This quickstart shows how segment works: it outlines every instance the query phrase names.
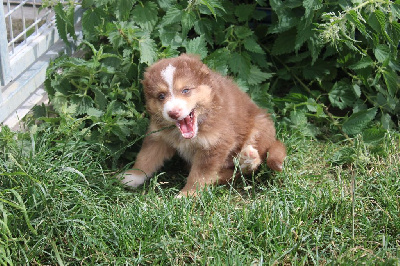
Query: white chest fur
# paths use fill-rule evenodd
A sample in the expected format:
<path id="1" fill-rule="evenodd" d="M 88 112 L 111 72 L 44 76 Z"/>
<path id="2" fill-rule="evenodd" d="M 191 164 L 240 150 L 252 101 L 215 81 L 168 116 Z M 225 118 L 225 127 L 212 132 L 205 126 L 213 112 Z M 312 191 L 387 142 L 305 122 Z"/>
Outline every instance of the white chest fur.
<path id="1" fill-rule="evenodd" d="M 178 154 L 189 163 L 192 162 L 195 155 L 197 151 L 202 150 L 207 150 L 211 149 L 215 145 L 216 145 L 219 140 L 219 136 L 212 134 L 200 134 L 195 137 L 191 139 L 184 139 L 180 133 L 177 129 L 170 132 L 162 134 L 161 135 L 164 141 L 168 143 L 177 150 Z"/>

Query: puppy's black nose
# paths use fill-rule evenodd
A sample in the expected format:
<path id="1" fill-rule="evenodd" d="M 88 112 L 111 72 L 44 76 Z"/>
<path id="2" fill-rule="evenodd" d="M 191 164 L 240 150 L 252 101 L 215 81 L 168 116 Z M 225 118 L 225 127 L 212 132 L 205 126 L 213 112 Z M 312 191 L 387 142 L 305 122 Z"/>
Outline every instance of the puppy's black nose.
<path id="1" fill-rule="evenodd" d="M 176 120 L 179 118 L 180 114 L 178 111 L 174 110 L 170 111 L 169 110 L 168 115 L 169 117 Z"/>

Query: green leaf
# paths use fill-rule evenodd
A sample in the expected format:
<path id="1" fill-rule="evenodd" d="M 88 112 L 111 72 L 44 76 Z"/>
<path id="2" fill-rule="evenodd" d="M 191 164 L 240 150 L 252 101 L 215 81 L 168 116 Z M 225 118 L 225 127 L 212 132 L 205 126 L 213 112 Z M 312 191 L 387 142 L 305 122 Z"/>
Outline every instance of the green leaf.
<path id="1" fill-rule="evenodd" d="M 249 72 L 248 81 L 249 85 L 255 85 L 259 84 L 272 77 L 272 74 L 270 73 L 266 73 L 261 71 L 257 66 L 253 65 L 252 65 Z"/>
<path id="2" fill-rule="evenodd" d="M 362 59 L 358 62 L 349 66 L 350 69 L 356 70 L 365 68 L 370 67 L 374 65 L 374 61 L 368 56 L 364 56 L 366 57 L 360 58 Z"/>
<path id="3" fill-rule="evenodd" d="M 359 98 L 360 98 L 361 94 L 361 90 L 359 85 L 355 84 L 352 86 L 354 94 Z"/>
<path id="4" fill-rule="evenodd" d="M 237 26 L 234 28 L 234 32 L 236 36 L 240 39 L 245 39 L 249 37 L 254 35 L 254 33 L 250 28 L 243 26 Z"/>
<path id="5" fill-rule="evenodd" d="M 387 33 L 386 28 L 386 21 L 387 21 L 385 13 L 384 14 L 381 10 L 377 9 L 370 15 L 368 21 L 368 25 L 372 27 L 375 32 L 379 35 L 383 36 L 386 40 L 392 44 L 393 44 L 393 42 Z"/>
<path id="6" fill-rule="evenodd" d="M 389 46 L 383 44 L 378 44 L 374 50 L 374 54 L 379 63 L 383 63 L 387 60 L 389 60 L 390 54 L 390 50 Z"/>
<path id="7" fill-rule="evenodd" d="M 342 81 L 338 81 L 340 82 L 336 82 L 329 93 L 329 99 L 333 106 L 340 107 L 338 108 L 343 109 L 347 107 L 352 105 L 357 99 L 352 90 L 352 86 L 348 83 L 350 82 Z"/>
<path id="8" fill-rule="evenodd" d="M 390 33 L 391 39 L 392 39 L 394 44 L 398 44 L 400 41 L 400 24 L 397 22 L 396 21 L 392 21 L 390 25 Z"/>
<path id="9" fill-rule="evenodd" d="M 305 9 L 305 16 L 308 17 L 311 15 L 312 11 L 318 10 L 318 9 L 322 8 L 322 0 L 304 0 L 303 3 L 303 5 Z"/>
<path id="10" fill-rule="evenodd" d="M 67 34 L 69 33 L 72 37 L 76 38 L 76 37 L 74 29 L 73 12 L 71 18 L 71 11 L 65 11 L 62 3 L 58 3 L 54 8 L 56 20 L 56 24 L 58 32 L 60 37 L 64 42 L 66 44 L 70 47 L 70 45 Z M 72 17 L 72 22 L 71 20 Z"/>
<path id="11" fill-rule="evenodd" d="M 394 124 L 392 120 L 391 115 L 387 113 L 383 113 L 385 114 L 382 114 L 381 121 L 382 127 L 387 130 L 391 129 L 393 124 Z"/>
<path id="12" fill-rule="evenodd" d="M 92 98 L 86 95 L 83 96 L 75 95 L 71 98 L 71 103 L 74 105 L 76 105 L 76 115 L 83 115 L 88 113 L 89 108 L 93 107 L 93 102 Z"/>
<path id="13" fill-rule="evenodd" d="M 295 44 L 295 50 L 298 51 L 305 42 L 311 38 L 314 34 L 314 27 L 312 24 L 308 25 L 304 25 L 304 23 L 303 21 L 298 25 L 297 30 Z"/>
<path id="14" fill-rule="evenodd" d="M 251 38 L 246 38 L 243 42 L 245 49 L 251 52 L 257 53 L 260 54 L 265 54 L 264 50 L 261 47 L 257 42 L 255 39 Z"/>
<path id="15" fill-rule="evenodd" d="M 203 12 L 201 13 L 210 14 L 211 11 L 211 14 L 215 17 L 217 17 L 217 9 L 221 10 L 221 11 L 225 12 L 224 8 L 221 4 L 219 0 L 201 0 L 200 3 L 201 3 L 201 7 L 203 6 L 207 8 L 207 10 L 205 13 L 203 8 L 199 8 L 201 9 L 199 10 Z"/>
<path id="16" fill-rule="evenodd" d="M 303 110 L 295 110 L 290 112 L 290 119 L 294 126 L 301 128 L 307 125 L 308 121 L 307 119 L 306 112 Z"/>
<path id="17" fill-rule="evenodd" d="M 235 9 L 235 14 L 238 18 L 239 23 L 240 22 L 243 22 L 248 21 L 251 17 L 255 9 L 255 5 L 253 4 L 239 4 L 241 5 L 237 5 Z"/>
<path id="18" fill-rule="evenodd" d="M 103 24 L 103 19 L 104 13 L 101 9 L 95 8 L 89 8 L 83 13 L 82 20 L 82 29 L 84 36 L 84 37 L 87 41 L 96 40 L 97 40 L 97 30 L 96 28 Z"/>
<path id="19" fill-rule="evenodd" d="M 228 62 L 229 66 L 229 67 L 233 73 L 240 75 L 244 79 L 247 81 L 251 66 L 250 59 L 245 53 L 238 54 L 240 53 L 235 52 L 231 54 L 231 55 Z"/>
<path id="20" fill-rule="evenodd" d="M 159 30 L 159 34 L 161 42 L 163 47 L 170 47 L 174 49 L 176 49 L 182 45 L 182 41 L 183 41 L 181 34 L 179 32 L 181 28 L 179 25 L 169 25 L 171 26 L 161 27 Z"/>
<path id="21" fill-rule="evenodd" d="M 343 123 L 342 128 L 345 133 L 349 135 L 355 135 L 361 133 L 367 126 L 375 117 L 377 112 L 377 108 L 372 108 L 365 110 L 355 113 L 354 113 Z"/>
<path id="22" fill-rule="evenodd" d="M 115 14 L 118 20 L 123 21 L 127 20 L 129 18 L 130 12 L 132 8 L 136 2 L 136 0 L 118 0 L 117 2 L 116 0 L 115 13 Z"/>
<path id="23" fill-rule="evenodd" d="M 105 95 L 100 89 L 96 88 L 92 88 L 92 90 L 94 93 L 95 94 L 94 101 L 96 105 L 96 107 L 103 111 L 106 110 L 108 102 L 106 97 Z"/>
<path id="24" fill-rule="evenodd" d="M 188 41 L 185 40 L 183 44 L 183 45 L 186 49 L 186 53 L 192 54 L 196 54 L 200 55 L 201 59 L 204 59 L 207 55 L 208 52 L 204 36 L 200 36 Z"/>
<path id="25" fill-rule="evenodd" d="M 136 5 L 132 12 L 132 20 L 141 27 L 141 28 L 150 32 L 152 31 L 157 23 L 158 19 L 158 9 L 156 4 L 152 2 L 148 1 L 147 1 L 140 4 Z"/>
<path id="26" fill-rule="evenodd" d="M 216 50 L 206 58 L 205 62 L 210 68 L 224 75 L 227 75 L 228 71 L 228 59 L 230 58 L 230 54 L 228 50 L 226 49 L 221 48 Z"/>
<path id="27" fill-rule="evenodd" d="M 337 151 L 333 154 L 330 160 L 333 164 L 337 165 L 348 164 L 352 163 L 355 159 L 355 152 L 354 148 L 350 147 L 344 147 Z"/>
<path id="28" fill-rule="evenodd" d="M 168 9 L 166 13 L 162 19 L 161 24 L 164 26 L 174 24 L 180 22 L 182 18 L 182 10 L 179 9 L 175 7 L 172 7 Z"/>
<path id="29" fill-rule="evenodd" d="M 214 24 L 215 26 L 215 21 L 207 18 L 203 18 L 201 19 L 196 19 L 196 21 L 194 23 L 194 29 L 195 31 L 199 36 L 204 35 L 206 41 L 210 44 L 214 44 L 213 31 L 215 31 Z"/>
<path id="30" fill-rule="evenodd" d="M 182 34 L 183 36 L 187 36 L 188 32 L 192 29 L 197 19 L 195 14 L 192 12 L 183 12 L 182 21 L 181 20 L 182 28 Z"/>
<path id="31" fill-rule="evenodd" d="M 393 97 L 397 94 L 400 88 L 400 82 L 399 77 L 395 72 L 391 71 L 384 71 L 383 74 L 384 79 L 390 96 Z"/>
<path id="32" fill-rule="evenodd" d="M 157 59 L 157 49 L 155 41 L 151 39 L 149 35 L 145 34 L 139 41 L 139 42 L 140 62 L 149 65 L 153 64 Z"/>
<path id="33" fill-rule="evenodd" d="M 347 14 L 346 13 L 347 18 L 355 24 L 357 28 L 363 35 L 368 37 L 369 35 L 366 30 L 366 28 L 364 24 L 359 20 L 359 16 L 362 18 L 361 14 L 358 13 L 354 10 L 349 10 Z"/>
<path id="34" fill-rule="evenodd" d="M 293 30 L 294 29 L 287 31 L 278 35 L 273 45 L 272 51 L 271 51 L 273 55 L 280 55 L 294 51 L 295 41 L 295 37 L 294 39 L 295 33 L 295 29 Z"/>
<path id="35" fill-rule="evenodd" d="M 92 116 L 97 118 L 101 117 L 104 113 L 104 112 L 95 108 L 89 108 L 87 111 L 87 115 Z"/>
<path id="36" fill-rule="evenodd" d="M 373 127 L 374 128 L 369 128 L 365 130 L 363 130 L 362 135 L 363 139 L 365 143 L 372 143 L 381 141 L 385 136 L 387 131 L 385 129 L 381 128 Z"/>

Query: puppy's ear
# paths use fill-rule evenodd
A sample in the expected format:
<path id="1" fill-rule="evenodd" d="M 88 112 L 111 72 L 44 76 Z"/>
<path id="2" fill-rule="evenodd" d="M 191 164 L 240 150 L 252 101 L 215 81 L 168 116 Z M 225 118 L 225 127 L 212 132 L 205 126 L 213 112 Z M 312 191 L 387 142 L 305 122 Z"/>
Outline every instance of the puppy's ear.
<path id="1" fill-rule="evenodd" d="M 210 69 L 206 66 L 208 65 L 202 64 L 202 66 L 201 66 L 200 70 L 203 74 L 208 75 L 210 73 Z"/>

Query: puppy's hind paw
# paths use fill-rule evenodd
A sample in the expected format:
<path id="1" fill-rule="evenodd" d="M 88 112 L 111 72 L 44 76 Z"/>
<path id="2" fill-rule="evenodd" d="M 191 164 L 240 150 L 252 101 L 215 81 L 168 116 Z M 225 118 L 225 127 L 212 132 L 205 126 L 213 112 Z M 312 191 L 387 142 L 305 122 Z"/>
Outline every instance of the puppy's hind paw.
<path id="1" fill-rule="evenodd" d="M 121 179 L 121 183 L 127 186 L 134 187 L 134 188 L 139 186 L 143 184 L 146 180 L 147 178 L 145 174 L 143 173 L 138 173 L 138 171 L 132 170 L 124 172 L 120 175 Z"/>
<path id="2" fill-rule="evenodd" d="M 240 167 L 243 171 L 248 172 L 254 171 L 261 164 L 261 160 L 258 152 L 252 145 L 248 145 L 242 149 L 239 155 L 240 155 L 239 164 L 240 162 Z"/>
<path id="3" fill-rule="evenodd" d="M 281 172 L 283 169 L 283 163 L 281 162 L 279 162 L 275 160 L 267 160 L 267 164 L 272 170 Z"/>

